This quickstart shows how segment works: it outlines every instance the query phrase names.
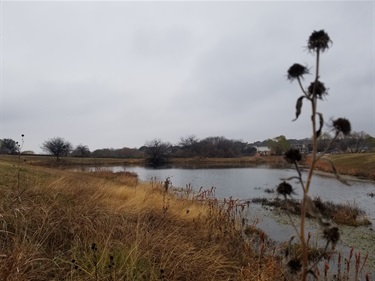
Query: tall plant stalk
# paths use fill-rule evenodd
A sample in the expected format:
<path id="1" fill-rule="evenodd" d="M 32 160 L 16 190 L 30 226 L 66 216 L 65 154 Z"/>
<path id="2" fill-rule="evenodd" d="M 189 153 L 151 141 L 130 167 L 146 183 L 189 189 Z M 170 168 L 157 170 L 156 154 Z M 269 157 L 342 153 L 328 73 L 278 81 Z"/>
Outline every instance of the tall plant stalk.
<path id="1" fill-rule="evenodd" d="M 297 120 L 301 112 L 304 99 L 311 103 L 312 146 L 311 163 L 307 176 L 306 181 L 304 181 L 298 164 L 302 158 L 299 149 L 291 149 L 285 153 L 285 159 L 290 163 L 294 163 L 298 176 L 289 179 L 297 178 L 301 186 L 303 192 L 303 196 L 301 204 L 300 225 L 299 229 L 295 227 L 300 242 L 300 255 L 295 257 L 291 256 L 291 250 L 286 251 L 287 265 L 289 272 L 295 277 L 300 275 L 300 280 L 305 281 L 310 273 L 316 277 L 314 270 L 315 263 L 311 266 L 309 265 L 308 254 L 308 245 L 306 235 L 306 216 L 308 214 L 317 219 L 322 227 L 323 236 L 326 241 L 325 252 L 330 244 L 334 248 L 339 239 L 339 235 L 338 228 L 323 220 L 322 216 L 315 206 L 309 195 L 309 191 L 312 183 L 312 179 L 317 161 L 322 157 L 318 153 L 318 143 L 324 123 L 323 114 L 317 111 L 318 100 L 323 100 L 323 96 L 328 95 L 325 85 L 319 80 L 320 54 L 329 48 L 332 43 L 328 35 L 324 30 L 314 31 L 309 38 L 307 47 L 310 52 L 316 55 L 316 60 L 315 79 L 306 90 L 302 83 L 303 75 L 310 73 L 306 67 L 296 63 L 288 69 L 288 79 L 292 81 L 296 79 L 302 91 L 303 95 L 297 99 L 296 108 L 296 118 L 293 120 Z M 332 121 L 332 127 L 335 131 L 335 136 L 331 142 L 336 139 L 340 132 L 346 135 L 350 133 L 350 124 L 348 120 L 340 117 L 339 119 Z M 277 188 L 278 193 L 284 196 L 285 200 L 294 193 L 292 186 L 284 180 Z M 332 163 L 333 171 L 335 171 Z M 329 145 L 326 149 L 328 151 Z"/>
<path id="2" fill-rule="evenodd" d="M 306 208 L 308 195 L 315 167 L 317 155 L 317 140 L 318 142 L 316 131 L 316 114 L 317 110 L 316 87 L 319 75 L 319 55 L 320 53 L 318 48 L 317 53 L 316 60 L 316 72 L 314 85 L 313 90 L 311 103 L 312 113 L 312 139 L 313 145 L 312 156 L 312 160 L 310 168 L 308 174 L 305 187 L 301 211 L 301 223 L 300 227 L 301 245 L 302 258 L 303 268 L 303 273 L 302 271 L 303 279 L 301 280 L 305 280 L 307 275 L 308 261 L 308 252 L 305 235 L 305 224 L 306 212 L 307 212 Z"/>

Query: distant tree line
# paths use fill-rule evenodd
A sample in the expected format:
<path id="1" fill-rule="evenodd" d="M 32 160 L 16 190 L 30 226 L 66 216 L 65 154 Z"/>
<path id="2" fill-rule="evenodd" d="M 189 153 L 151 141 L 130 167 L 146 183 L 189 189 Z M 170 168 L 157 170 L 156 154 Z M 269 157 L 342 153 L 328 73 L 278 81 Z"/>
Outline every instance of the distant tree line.
<path id="1" fill-rule="evenodd" d="M 319 152 L 323 151 L 326 146 L 330 144 L 329 148 L 329 152 L 334 153 L 339 153 L 343 152 L 348 153 L 357 153 L 373 151 L 375 147 L 375 138 L 364 132 L 363 131 L 357 132 L 354 131 L 347 136 L 340 135 L 339 138 L 332 142 L 332 136 L 326 133 L 322 135 L 319 139 L 318 146 L 318 150 Z"/>
<path id="2" fill-rule="evenodd" d="M 73 148 L 73 145 L 69 142 L 60 137 L 55 137 L 44 142 L 41 146 L 42 150 L 49 154 L 56 156 L 57 160 L 62 156 L 83 157 L 106 158 L 142 158 L 143 154 L 140 150 L 136 149 L 126 148 L 116 149 L 110 148 L 98 149 L 92 152 L 89 149 L 87 145 L 80 144 Z"/>
<path id="3" fill-rule="evenodd" d="M 145 146 L 141 148 L 144 152 L 146 162 L 151 164 L 158 165 L 167 162 L 169 158 L 185 158 L 192 157 L 229 158 L 245 156 L 253 156 L 256 152 L 256 148 L 243 141 L 237 140 L 231 140 L 221 136 L 212 137 L 208 137 L 201 140 L 194 135 L 181 138 L 179 144 L 174 146 L 168 142 L 164 142 L 158 138 L 147 142 Z"/>
<path id="4" fill-rule="evenodd" d="M 98 158 L 143 158 L 144 155 L 142 151 L 136 148 L 128 148 L 124 147 L 119 149 L 109 148 L 98 149 L 94 151 L 91 153 L 91 157 Z"/>
<path id="5" fill-rule="evenodd" d="M 366 133 L 362 131 L 360 132 L 353 132 L 346 136 L 340 135 L 335 141 L 329 133 L 324 133 L 319 137 L 317 151 L 319 152 L 328 151 L 328 153 L 356 153 L 369 152 L 374 150 L 375 146 L 375 138 Z M 276 155 L 281 155 L 285 152 L 291 147 L 300 149 L 301 153 L 310 153 L 312 150 L 312 142 L 310 138 L 300 139 L 301 140 L 293 139 L 287 139 L 283 135 L 270 139 L 265 142 L 253 143 L 257 146 L 267 146 L 271 150 L 271 154 Z"/>
<path id="6" fill-rule="evenodd" d="M 51 138 L 43 142 L 41 149 L 46 153 L 54 156 L 58 159 L 65 156 L 80 157 L 109 158 L 144 158 L 147 164 L 158 165 L 165 163 L 171 158 L 205 157 L 216 158 L 227 158 L 249 156 L 255 155 L 257 151 L 257 147 L 268 147 L 273 155 L 282 155 L 291 147 L 298 148 L 304 153 L 309 153 L 311 150 L 311 139 L 307 138 L 298 140 L 296 139 L 287 139 L 283 135 L 270 139 L 249 143 L 240 140 L 228 139 L 222 136 L 216 136 L 199 139 L 194 134 L 186 137 L 182 137 L 179 143 L 175 145 L 158 139 L 154 139 L 145 143 L 145 145 L 139 148 L 129 148 L 125 147 L 120 149 L 108 148 L 98 149 L 91 152 L 87 145 L 80 144 L 75 147 L 69 142 L 60 137 Z M 334 141 L 329 133 L 322 134 L 318 142 L 318 151 L 325 151 L 329 144 L 329 153 L 355 153 L 373 151 L 375 147 L 375 138 L 364 132 L 353 132 L 347 136 L 342 136 Z M 21 148 L 20 144 L 12 139 L 5 138 L 0 140 L 0 154 L 19 154 Z"/>
<path id="7" fill-rule="evenodd" d="M 208 137 L 200 140 L 195 136 L 189 136 L 185 138 L 181 138 L 180 142 L 178 146 L 179 150 L 180 150 L 176 156 L 185 157 L 211 157 L 226 158 L 246 156 L 250 156 L 255 155 L 256 149 L 254 146 L 240 140 L 236 140 L 228 139 L 222 136 Z"/>

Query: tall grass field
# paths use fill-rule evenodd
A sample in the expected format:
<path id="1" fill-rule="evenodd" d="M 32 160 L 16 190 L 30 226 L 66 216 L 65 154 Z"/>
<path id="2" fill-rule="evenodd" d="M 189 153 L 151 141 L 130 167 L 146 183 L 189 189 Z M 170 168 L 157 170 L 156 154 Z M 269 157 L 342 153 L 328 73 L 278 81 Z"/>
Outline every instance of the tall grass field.
<path id="1" fill-rule="evenodd" d="M 194 191 L 188 188 L 178 190 L 171 185 L 169 179 L 159 182 L 141 182 L 137 175 L 129 172 L 114 173 L 99 168 L 93 172 L 74 172 L 41 163 L 33 163 L 28 157 L 8 156 L 0 159 L 0 280 L 186 280 L 285 280 L 283 253 L 287 245 L 277 245 L 268 239 L 266 234 L 243 216 L 246 204 L 232 198 L 221 201 L 216 199 L 212 190 Z M 320 272 L 322 280 L 331 280 L 327 276 L 337 275 L 336 271 L 324 274 L 324 265 Z"/>

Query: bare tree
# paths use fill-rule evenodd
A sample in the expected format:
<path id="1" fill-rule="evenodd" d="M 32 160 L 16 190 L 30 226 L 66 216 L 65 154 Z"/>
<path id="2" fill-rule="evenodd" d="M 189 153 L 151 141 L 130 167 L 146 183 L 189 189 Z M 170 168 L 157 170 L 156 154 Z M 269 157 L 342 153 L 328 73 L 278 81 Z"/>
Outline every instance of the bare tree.
<path id="1" fill-rule="evenodd" d="M 332 141 L 332 136 L 327 132 L 323 132 L 325 133 L 322 133 L 317 142 L 317 150 L 318 152 L 322 152 L 327 150 L 332 149 L 332 145 L 331 146 Z M 330 145 L 331 147 L 327 147 Z"/>
<path id="2" fill-rule="evenodd" d="M 74 150 L 71 155 L 75 157 L 90 157 L 91 153 L 87 145 L 85 145 L 79 144 Z"/>
<path id="3" fill-rule="evenodd" d="M 198 156 L 205 157 L 239 157 L 245 155 L 255 155 L 255 148 L 244 142 L 240 140 L 234 140 L 228 139 L 222 136 L 218 136 L 208 137 L 199 141 L 196 136 L 192 135 L 185 138 L 181 138 L 179 145 L 180 147 L 188 157 Z"/>
<path id="4" fill-rule="evenodd" d="M 194 135 L 190 135 L 185 138 L 183 137 L 181 137 L 179 145 L 182 150 L 187 154 L 185 155 L 191 156 L 189 157 L 199 154 L 198 152 L 197 145 L 199 142 L 198 138 Z"/>
<path id="5" fill-rule="evenodd" d="M 352 132 L 350 135 L 346 136 L 341 136 L 338 140 L 338 145 L 341 151 L 345 152 L 356 153 L 367 151 L 372 149 L 374 145 L 374 138 L 372 137 L 368 134 L 363 131 L 359 132 Z"/>
<path id="6" fill-rule="evenodd" d="M 58 161 L 60 157 L 68 155 L 72 149 L 73 145 L 69 142 L 60 137 L 55 137 L 44 142 L 41 147 L 43 151 L 44 151 L 55 156 L 57 156 L 56 157 Z"/>
<path id="7" fill-rule="evenodd" d="M 19 146 L 17 142 L 12 139 L 8 139 L 7 138 L 0 140 L 0 153 L 3 154 L 17 154 L 19 151 Z"/>
<path id="8" fill-rule="evenodd" d="M 154 139 L 150 141 L 148 141 L 145 145 L 145 159 L 148 164 L 151 164 L 155 166 L 165 164 L 170 156 L 170 154 L 171 144 L 167 142 L 163 142 L 162 140 L 158 139 Z"/>

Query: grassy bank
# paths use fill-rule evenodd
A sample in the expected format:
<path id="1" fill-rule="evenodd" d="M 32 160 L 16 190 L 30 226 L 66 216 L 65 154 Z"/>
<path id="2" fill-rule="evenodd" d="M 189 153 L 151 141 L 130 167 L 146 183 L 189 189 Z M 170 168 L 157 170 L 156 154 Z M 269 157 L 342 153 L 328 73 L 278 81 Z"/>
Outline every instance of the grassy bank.
<path id="1" fill-rule="evenodd" d="M 247 221 L 245 215 L 246 205 L 230 198 L 220 203 L 209 190 L 197 192 L 188 189 L 176 191 L 169 185 L 168 178 L 163 182 L 139 182 L 137 175 L 128 172 L 114 173 L 103 170 L 87 173 L 70 171 L 38 164 L 22 157 L 9 156 L 0 158 L 0 280 L 168 280 L 283 280 L 285 274 L 288 269 L 282 261 L 286 244 L 276 245 L 267 239 L 267 235 L 252 222 Z"/>
<path id="2" fill-rule="evenodd" d="M 191 190 L 175 193 L 167 182 L 155 182 L 145 183 L 139 182 L 136 175 L 129 173 L 111 173 L 103 171 L 88 173 L 72 172 L 51 168 L 36 166 L 8 158 L 0 160 L 0 194 L 1 198 L 0 213 L 1 226 L 0 237 L 0 280 L 279 280 L 281 273 L 279 257 L 267 254 L 266 241 L 263 232 L 248 227 L 245 235 L 244 227 L 236 223 L 239 207 L 231 199 L 222 205 L 206 191 L 194 195 Z"/>
<path id="3" fill-rule="evenodd" d="M 144 165 L 144 158 L 91 158 L 69 157 L 63 157 L 57 162 L 56 157 L 47 155 L 21 155 L 21 160 L 31 165 L 36 165 L 48 167 L 62 167 L 69 166 L 90 165 L 94 166 L 117 165 Z M 174 158 L 170 159 L 169 164 L 173 165 L 190 166 L 197 166 L 201 167 L 210 166 L 248 166 L 268 164 L 273 165 L 285 165 L 285 162 L 282 156 L 268 156 L 264 157 L 249 157 L 227 158 L 206 158 L 202 157 L 186 158 Z M 0 155 L 0 160 L 11 162 L 18 162 L 18 157 L 13 155 Z"/>
<path id="4" fill-rule="evenodd" d="M 240 166 L 267 165 L 282 166 L 287 164 L 282 156 L 264 156 L 262 157 L 219 158 L 205 158 L 201 157 L 191 158 L 174 158 L 170 160 L 170 164 L 175 165 L 199 167 L 217 167 Z M 86 165 L 98 166 L 113 165 L 144 165 L 144 160 L 139 158 L 135 159 L 119 158 L 91 158 L 65 157 L 56 162 L 56 157 L 50 156 L 41 156 L 21 155 L 21 160 L 26 162 L 31 165 L 36 165 L 48 167 L 60 167 Z M 375 153 L 362 153 L 354 154 L 335 154 L 325 155 L 324 158 L 327 158 L 335 164 L 337 172 L 343 175 L 355 176 L 361 178 L 375 180 Z M 318 162 L 316 169 L 332 173 L 332 167 L 330 161 L 322 160 Z M 0 159 L 16 163 L 19 159 L 14 156 L 10 156 L 0 155 Z M 306 156 L 304 164 L 309 165 L 310 161 L 309 156 Z"/>
<path id="5" fill-rule="evenodd" d="M 21 155 L 20 157 L 21 161 L 31 165 L 57 168 L 61 167 L 72 166 L 89 165 L 94 166 L 117 165 L 143 165 L 143 159 L 139 158 L 96 158 L 66 157 L 61 157 L 57 162 L 56 157 L 48 155 Z M 0 161 L 3 160 L 8 162 L 17 163 L 19 162 L 18 156 L 12 155 L 0 155 Z"/>
<path id="6" fill-rule="evenodd" d="M 270 156 L 264 157 L 252 156 L 247 157 L 229 158 L 206 158 L 202 157 L 190 158 L 175 158 L 171 159 L 171 163 L 174 165 L 188 166 L 197 167 L 228 167 L 233 166 L 237 167 L 242 166 L 244 167 L 262 165 L 284 166 L 286 163 L 282 156 Z"/>
<path id="7" fill-rule="evenodd" d="M 365 179 L 375 180 L 375 153 L 352 153 L 348 154 L 333 154 L 325 155 L 324 158 L 327 158 L 334 163 L 336 169 L 339 174 L 353 176 Z M 332 166 L 330 162 L 326 160 L 322 159 L 317 164 L 316 168 L 319 170 L 332 173 Z M 306 164 L 310 163 L 308 156 L 306 159 Z"/>

